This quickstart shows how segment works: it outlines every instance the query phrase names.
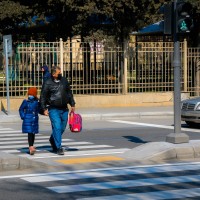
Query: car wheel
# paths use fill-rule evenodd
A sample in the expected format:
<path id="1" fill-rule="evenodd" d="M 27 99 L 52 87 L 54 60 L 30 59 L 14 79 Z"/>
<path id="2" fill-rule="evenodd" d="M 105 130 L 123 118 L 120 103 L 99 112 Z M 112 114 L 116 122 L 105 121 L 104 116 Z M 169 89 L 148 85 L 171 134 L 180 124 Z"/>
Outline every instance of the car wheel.
<path id="1" fill-rule="evenodd" d="M 192 122 L 188 121 L 185 121 L 188 126 L 193 127 L 199 127 L 199 124 L 197 123 Z"/>

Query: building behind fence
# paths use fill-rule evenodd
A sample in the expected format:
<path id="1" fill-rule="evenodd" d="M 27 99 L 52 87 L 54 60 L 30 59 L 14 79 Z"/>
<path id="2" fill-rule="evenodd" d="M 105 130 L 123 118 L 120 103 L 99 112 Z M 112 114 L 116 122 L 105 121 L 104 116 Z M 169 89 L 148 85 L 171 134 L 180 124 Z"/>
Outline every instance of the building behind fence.
<path id="1" fill-rule="evenodd" d="M 173 42 L 130 42 L 126 44 L 117 46 L 111 46 L 105 42 L 101 42 L 81 43 L 76 37 L 74 40 L 65 42 L 61 39 L 57 42 L 37 42 L 21 43 L 17 45 L 12 57 L 9 60 L 9 83 L 10 97 L 23 96 L 27 93 L 27 88 L 31 86 L 35 86 L 41 89 L 42 83 L 42 77 L 41 66 L 46 65 L 50 67 L 58 64 L 61 67 L 63 75 L 67 78 L 71 85 L 74 94 L 84 95 L 87 94 L 124 94 L 140 92 L 158 92 L 173 91 L 173 82 L 174 78 L 173 67 Z M 186 39 L 181 45 L 181 92 L 189 92 L 191 96 L 196 96 L 200 94 L 200 48 L 188 48 Z M 0 83 L 1 87 L 0 96 L 6 96 L 5 63 L 2 59 L 2 65 L 0 71 Z"/>

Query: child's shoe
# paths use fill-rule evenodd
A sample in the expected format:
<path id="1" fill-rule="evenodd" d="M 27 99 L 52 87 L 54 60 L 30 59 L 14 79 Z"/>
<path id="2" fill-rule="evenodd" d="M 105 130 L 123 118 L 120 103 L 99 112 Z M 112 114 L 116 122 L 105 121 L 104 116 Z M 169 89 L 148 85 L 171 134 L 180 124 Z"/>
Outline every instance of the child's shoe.
<path id="1" fill-rule="evenodd" d="M 36 151 L 34 147 L 32 146 L 30 146 L 29 149 L 30 155 L 34 155 L 35 151 Z"/>

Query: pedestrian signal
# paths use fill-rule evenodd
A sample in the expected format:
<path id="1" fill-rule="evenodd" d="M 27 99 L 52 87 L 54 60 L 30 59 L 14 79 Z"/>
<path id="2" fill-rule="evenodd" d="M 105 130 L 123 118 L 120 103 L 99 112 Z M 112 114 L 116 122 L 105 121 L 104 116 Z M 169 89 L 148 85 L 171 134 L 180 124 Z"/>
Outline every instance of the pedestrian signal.
<path id="1" fill-rule="evenodd" d="M 176 5 L 176 32 L 177 34 L 190 33 L 194 25 L 193 24 L 193 9 L 192 5 L 188 2 L 180 1 L 178 1 Z"/>

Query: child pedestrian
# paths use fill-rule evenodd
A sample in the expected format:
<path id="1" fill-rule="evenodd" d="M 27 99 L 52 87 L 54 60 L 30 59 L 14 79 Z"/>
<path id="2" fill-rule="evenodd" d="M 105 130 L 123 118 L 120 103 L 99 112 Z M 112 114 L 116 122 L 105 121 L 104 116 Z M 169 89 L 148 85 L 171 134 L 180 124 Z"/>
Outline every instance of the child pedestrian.
<path id="1" fill-rule="evenodd" d="M 37 88 L 35 87 L 31 87 L 28 91 L 28 99 L 24 99 L 19 109 L 19 113 L 22 120 L 23 120 L 22 127 L 22 132 L 24 133 L 28 133 L 28 139 L 29 149 L 30 155 L 34 155 L 34 154 L 36 150 L 34 146 L 35 134 L 37 134 L 39 131 L 39 122 L 38 124 L 39 118 L 38 114 L 39 112 L 39 102 L 37 96 Z"/>

